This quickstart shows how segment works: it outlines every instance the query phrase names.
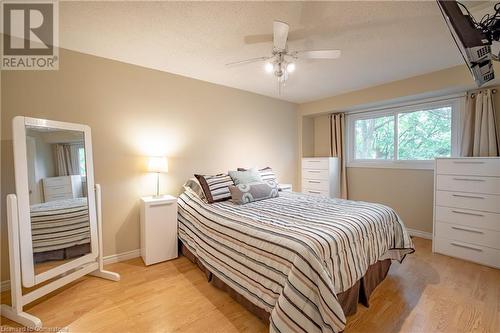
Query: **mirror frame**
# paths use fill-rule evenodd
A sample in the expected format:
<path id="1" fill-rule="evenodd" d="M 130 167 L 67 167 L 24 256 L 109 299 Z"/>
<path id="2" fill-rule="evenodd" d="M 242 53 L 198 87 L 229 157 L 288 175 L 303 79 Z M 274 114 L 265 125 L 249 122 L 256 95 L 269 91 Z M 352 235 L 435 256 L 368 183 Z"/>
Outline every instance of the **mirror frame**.
<path id="1" fill-rule="evenodd" d="M 95 195 L 91 135 L 91 130 L 89 126 L 85 125 L 19 116 L 13 118 L 13 145 L 16 191 L 18 207 L 18 215 L 22 281 L 24 287 L 31 287 L 86 264 L 95 261 L 98 255 L 98 244 L 97 217 Z M 26 126 L 31 126 L 45 128 L 52 128 L 64 130 L 70 130 L 83 132 L 84 136 L 86 172 L 87 190 L 87 199 L 89 214 L 90 233 L 91 245 L 91 252 L 87 254 L 48 270 L 36 275 L 34 269 L 31 227 L 28 181 L 27 155 L 26 134 Z"/>

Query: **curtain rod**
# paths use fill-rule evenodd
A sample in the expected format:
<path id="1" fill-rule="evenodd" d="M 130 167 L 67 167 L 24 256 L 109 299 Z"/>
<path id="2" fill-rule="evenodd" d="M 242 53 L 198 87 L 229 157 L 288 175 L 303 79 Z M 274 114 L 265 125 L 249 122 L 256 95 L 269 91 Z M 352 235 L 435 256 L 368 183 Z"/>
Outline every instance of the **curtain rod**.
<path id="1" fill-rule="evenodd" d="M 479 89 L 471 92 L 470 91 L 471 97 L 472 98 L 474 98 L 476 94 L 482 91 L 483 90 L 485 89 Z M 497 89 L 491 89 L 492 94 L 496 94 L 497 93 Z"/>
<path id="2" fill-rule="evenodd" d="M 428 103 L 439 102 L 451 100 L 467 96 L 465 93 L 458 93 L 460 94 L 455 94 L 438 97 L 424 99 L 398 103 L 387 106 L 381 106 L 370 108 L 358 110 L 346 111 L 343 112 L 347 115 L 363 113 L 376 111 L 381 110 L 388 110 L 417 105 Z M 342 111 L 337 112 L 333 112 L 329 114 L 342 113 Z"/>

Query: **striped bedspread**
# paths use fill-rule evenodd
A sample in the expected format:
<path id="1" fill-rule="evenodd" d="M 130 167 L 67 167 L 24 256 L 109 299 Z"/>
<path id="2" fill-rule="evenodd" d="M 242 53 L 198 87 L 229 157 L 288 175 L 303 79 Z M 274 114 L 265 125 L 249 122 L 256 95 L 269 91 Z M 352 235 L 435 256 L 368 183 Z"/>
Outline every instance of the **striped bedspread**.
<path id="1" fill-rule="evenodd" d="M 90 242 L 90 227 L 88 213 L 87 199 L 84 197 L 80 198 L 53 201 L 40 204 L 32 205 L 30 210 L 33 248 L 34 253 L 63 249 L 76 245 L 86 244 Z"/>
<path id="2" fill-rule="evenodd" d="M 371 203 L 333 199 L 290 192 L 280 192 L 280 197 L 251 203 L 240 206 L 227 201 L 207 205 L 187 190 L 179 198 L 179 237 L 194 255 L 214 274 L 253 303 L 271 313 L 270 318 L 270 332 L 338 332 L 344 330 L 346 319 L 336 295 L 350 288 L 363 276 L 370 265 L 387 258 L 402 260 L 406 254 L 413 252 L 413 244 L 397 214 L 387 206 Z"/>

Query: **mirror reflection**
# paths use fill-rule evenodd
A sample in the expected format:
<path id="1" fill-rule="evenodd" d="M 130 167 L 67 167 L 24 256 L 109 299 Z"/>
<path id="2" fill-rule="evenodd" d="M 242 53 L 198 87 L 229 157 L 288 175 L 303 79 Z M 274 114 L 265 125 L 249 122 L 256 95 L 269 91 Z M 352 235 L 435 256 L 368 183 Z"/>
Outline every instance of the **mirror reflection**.
<path id="1" fill-rule="evenodd" d="M 87 196 L 84 132 L 37 127 L 26 127 L 27 161 L 32 239 L 35 275 L 91 252 L 90 239 L 90 228 Z"/>

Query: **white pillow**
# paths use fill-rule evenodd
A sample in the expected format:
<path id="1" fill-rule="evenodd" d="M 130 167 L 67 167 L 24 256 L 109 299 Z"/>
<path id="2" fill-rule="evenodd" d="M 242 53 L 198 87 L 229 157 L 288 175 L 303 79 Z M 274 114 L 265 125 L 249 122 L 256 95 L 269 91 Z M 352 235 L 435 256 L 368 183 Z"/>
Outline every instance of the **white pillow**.
<path id="1" fill-rule="evenodd" d="M 207 200 L 203 190 L 199 182 L 196 178 L 189 178 L 183 186 L 185 190 L 195 195 L 202 200 L 202 201 L 207 202 Z"/>

